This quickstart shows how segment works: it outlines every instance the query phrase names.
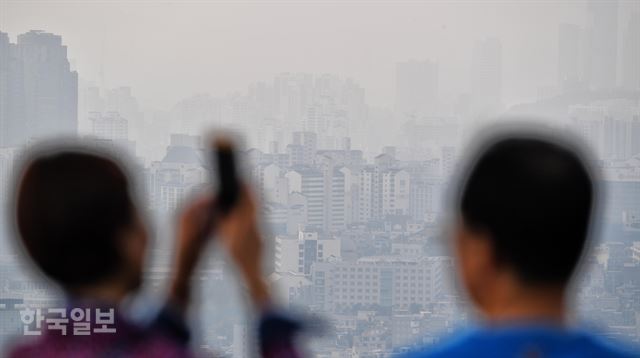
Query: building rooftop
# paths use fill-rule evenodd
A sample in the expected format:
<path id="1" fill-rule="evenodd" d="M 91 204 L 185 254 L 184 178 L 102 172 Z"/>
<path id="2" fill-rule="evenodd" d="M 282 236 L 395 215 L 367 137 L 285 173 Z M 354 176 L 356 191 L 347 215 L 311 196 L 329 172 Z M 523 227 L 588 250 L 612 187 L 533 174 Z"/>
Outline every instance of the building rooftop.
<path id="1" fill-rule="evenodd" d="M 177 163 L 199 165 L 204 165 L 205 162 L 202 156 L 202 153 L 191 147 L 185 146 L 170 146 L 167 148 L 167 152 L 161 162 L 170 163 Z"/>

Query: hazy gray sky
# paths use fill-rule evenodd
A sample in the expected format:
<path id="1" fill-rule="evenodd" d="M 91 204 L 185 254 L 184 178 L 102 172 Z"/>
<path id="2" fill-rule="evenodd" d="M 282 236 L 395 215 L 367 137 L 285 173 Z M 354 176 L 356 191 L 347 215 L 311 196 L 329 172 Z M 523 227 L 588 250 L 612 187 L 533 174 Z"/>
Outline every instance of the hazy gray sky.
<path id="1" fill-rule="evenodd" d="M 504 98 L 509 102 L 535 96 L 537 86 L 555 84 L 557 25 L 564 22 L 583 24 L 585 19 L 584 1 L 467 1 L 453 2 L 431 1 L 416 2 L 360 1 L 291 1 L 263 2 L 191 1 L 175 2 L 129 1 L 16 1 L 0 0 L 0 31 L 9 32 L 12 39 L 30 29 L 40 29 L 62 35 L 70 56 L 82 78 L 98 81 L 102 65 L 106 87 L 130 85 L 143 105 L 165 107 L 184 97 L 203 92 L 219 95 L 245 89 L 248 84 L 260 80 L 270 80 L 275 73 L 286 71 L 326 72 L 354 78 L 366 88 L 369 104 L 388 105 L 393 102 L 394 67 L 396 62 L 414 59 L 437 59 L 440 64 L 441 93 L 445 95 L 467 90 L 470 56 L 475 40 L 494 35 L 503 41 Z"/>

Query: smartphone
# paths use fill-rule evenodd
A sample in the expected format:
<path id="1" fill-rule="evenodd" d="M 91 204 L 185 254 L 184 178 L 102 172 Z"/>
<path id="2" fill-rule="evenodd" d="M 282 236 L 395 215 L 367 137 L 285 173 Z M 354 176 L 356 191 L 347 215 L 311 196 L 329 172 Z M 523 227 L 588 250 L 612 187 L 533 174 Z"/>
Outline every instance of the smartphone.
<path id="1" fill-rule="evenodd" d="M 215 162 L 213 168 L 215 169 L 218 180 L 216 200 L 216 209 L 220 215 L 226 215 L 238 202 L 240 195 L 240 185 L 234 149 L 231 141 L 219 138 L 214 141 L 214 150 L 213 157 Z"/>

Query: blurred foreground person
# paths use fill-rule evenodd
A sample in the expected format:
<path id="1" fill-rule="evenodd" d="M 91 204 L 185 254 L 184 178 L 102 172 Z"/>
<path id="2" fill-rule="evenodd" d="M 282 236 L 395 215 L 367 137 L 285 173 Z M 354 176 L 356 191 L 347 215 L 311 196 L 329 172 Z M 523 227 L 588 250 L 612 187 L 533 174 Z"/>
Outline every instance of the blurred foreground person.
<path id="1" fill-rule="evenodd" d="M 631 357 L 639 354 L 612 345 L 584 330 L 572 327 L 568 319 L 567 303 L 573 300 L 568 288 L 570 280 L 587 244 L 596 194 L 595 183 L 586 163 L 574 148 L 562 140 L 556 140 L 514 132 L 485 142 L 463 176 L 455 207 L 457 218 L 453 241 L 458 269 L 462 284 L 481 317 L 480 326 L 458 334 L 438 345 L 409 355 L 411 357 Z"/>
<path id="2" fill-rule="evenodd" d="M 254 306 L 262 314 L 258 329 L 261 353 L 269 357 L 297 357 L 292 341 L 297 324 L 276 314 L 271 309 L 269 293 L 261 272 L 262 243 L 257 224 L 254 202 L 248 190 L 243 189 L 237 204 L 224 215 L 215 215 L 215 198 L 203 196 L 186 206 L 179 220 L 175 246 L 176 254 L 166 304 L 144 324 L 134 321 L 125 313 L 126 299 L 138 289 L 142 282 L 143 264 L 148 242 L 148 235 L 133 197 L 130 183 L 121 166 L 103 154 L 71 148 L 61 149 L 37 155 L 27 161 L 18 181 L 16 204 L 16 223 L 22 246 L 42 273 L 61 287 L 68 298 L 67 308 L 61 313 L 69 322 L 65 330 L 42 321 L 43 335 L 17 346 L 9 353 L 10 357 L 175 357 L 192 356 L 188 346 L 189 332 L 184 320 L 190 301 L 190 278 L 212 234 L 218 235 L 241 273 Z M 81 332 L 71 328 L 71 320 L 82 315 L 89 324 Z"/>

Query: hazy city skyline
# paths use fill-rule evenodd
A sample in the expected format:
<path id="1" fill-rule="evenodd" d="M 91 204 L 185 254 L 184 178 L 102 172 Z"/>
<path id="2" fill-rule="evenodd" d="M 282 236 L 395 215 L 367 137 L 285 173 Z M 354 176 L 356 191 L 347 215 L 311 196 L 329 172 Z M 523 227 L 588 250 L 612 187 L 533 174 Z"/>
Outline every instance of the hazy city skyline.
<path id="1" fill-rule="evenodd" d="M 602 228 L 575 287 L 576 301 L 570 312 L 581 325 L 603 325 L 606 337 L 640 343 L 640 66 L 640 1 L 501 1 L 455 2 L 433 1 L 262 2 L 198 1 L 175 2 L 129 1 L 0 1 L 0 249 L 0 280 L 0 348 L 22 329 L 20 310 L 26 307 L 50 307 L 60 303 L 56 289 L 30 276 L 25 261 L 10 244 L 15 238 L 8 225 L 15 163 L 19 163 L 24 151 L 60 133 L 79 138 L 90 147 L 117 149 L 135 158 L 132 176 L 141 182 L 141 205 L 154 225 L 142 299 L 161 293 L 173 254 L 174 215 L 186 198 L 210 182 L 212 171 L 205 142 L 211 128 L 229 128 L 245 136 L 247 146 L 240 153 L 247 180 L 254 184 L 266 228 L 268 278 L 277 301 L 283 306 L 327 319 L 328 334 L 309 343 L 311 352 L 323 357 L 390 356 L 417 345 L 437 343 L 442 334 L 475 320 L 465 294 L 455 288 L 453 255 L 442 242 L 449 211 L 445 200 L 458 163 L 464 161 L 468 141 L 478 135 L 477 130 L 494 119 L 523 117 L 541 119 L 552 132 L 576 134 L 591 148 L 607 196 L 598 223 Z M 195 318 L 193 347 L 239 357 L 247 357 L 252 346 L 241 289 L 222 257 L 213 256 L 204 264 L 198 281 L 201 315 Z"/>
<path id="2" fill-rule="evenodd" d="M 20 1 L 2 0 L 0 4 L 0 26 L 14 41 L 17 34 L 33 29 L 42 29 L 62 36 L 68 48 L 72 67 L 78 71 L 82 80 L 106 87 L 131 86 L 145 108 L 167 109 L 180 100 L 198 93 L 208 93 L 217 96 L 244 90 L 253 82 L 267 80 L 279 72 L 333 73 L 352 78 L 365 88 L 370 106 L 393 107 L 394 70 L 397 63 L 410 60 L 438 62 L 441 99 L 450 103 L 458 94 L 471 92 L 471 62 L 475 43 L 493 36 L 501 41 L 503 49 L 503 90 L 507 104 L 514 104 L 535 99 L 539 88 L 556 84 L 558 28 L 563 22 L 584 28 L 588 20 L 586 1 L 542 2 L 399 2 L 368 2 L 324 3 L 315 1 L 263 4 L 254 2 L 190 1 L 177 3 L 129 2 Z M 619 1 L 618 33 L 622 37 L 631 8 L 639 6 L 632 1 Z"/>

